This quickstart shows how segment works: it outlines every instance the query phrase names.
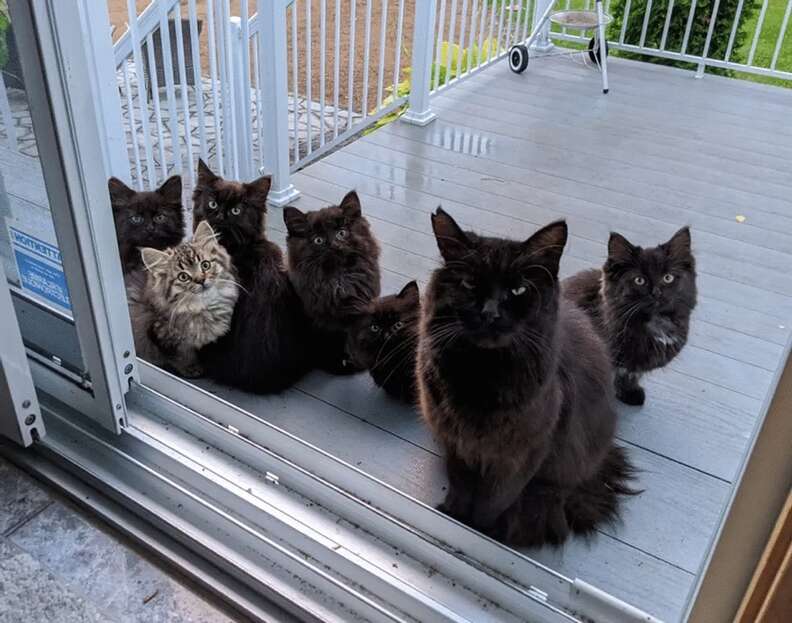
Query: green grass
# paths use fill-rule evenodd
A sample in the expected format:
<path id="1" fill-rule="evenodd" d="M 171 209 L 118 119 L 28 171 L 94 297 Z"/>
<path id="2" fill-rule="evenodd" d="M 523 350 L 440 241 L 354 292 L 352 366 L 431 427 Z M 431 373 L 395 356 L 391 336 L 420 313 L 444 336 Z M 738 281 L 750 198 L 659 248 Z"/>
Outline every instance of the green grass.
<path id="1" fill-rule="evenodd" d="M 783 21 L 787 0 L 769 0 L 768 5 L 753 61 L 754 66 L 770 67 L 778 35 Z M 753 17 L 741 26 L 748 35 L 743 46 L 733 54 L 733 60 L 746 63 L 750 50 L 759 14 L 758 8 Z M 792 72 L 792 17 L 790 21 L 777 62 L 776 69 Z M 761 76 L 753 74 L 740 73 L 739 77 L 752 81 L 772 84 L 792 88 L 792 80 L 786 80 Z"/>

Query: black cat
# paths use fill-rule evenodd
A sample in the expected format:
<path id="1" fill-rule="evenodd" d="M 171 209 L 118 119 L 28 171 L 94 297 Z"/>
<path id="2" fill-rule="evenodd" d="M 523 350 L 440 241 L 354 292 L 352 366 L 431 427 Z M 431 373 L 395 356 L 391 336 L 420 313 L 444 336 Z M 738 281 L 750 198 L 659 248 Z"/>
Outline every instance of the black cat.
<path id="1" fill-rule="evenodd" d="M 142 267 L 140 248 L 147 247 L 162 250 L 179 244 L 184 238 L 184 217 L 182 207 L 182 182 L 180 176 L 176 175 L 169 178 L 155 191 L 135 191 L 115 177 L 108 178 L 108 184 L 123 272 L 127 274 Z"/>
<path id="2" fill-rule="evenodd" d="M 288 277 L 281 250 L 266 238 L 264 231 L 267 195 L 272 181 L 265 176 L 249 183 L 225 180 L 214 174 L 203 162 L 199 160 L 198 181 L 193 197 L 195 223 L 205 218 L 218 234 L 219 240 L 229 253 L 240 280 L 240 293 L 227 335 L 200 350 L 199 357 L 206 374 L 221 382 L 257 393 L 272 393 L 281 391 L 296 382 L 310 367 L 310 328 L 301 303 Z"/>
<path id="3" fill-rule="evenodd" d="M 687 341 L 691 313 L 695 306 L 697 298 L 695 260 L 691 250 L 691 236 L 688 227 L 683 227 L 668 241 L 656 247 L 646 249 L 633 245 L 618 233 L 611 233 L 608 246 L 608 258 L 602 270 L 594 269 L 581 272 L 563 281 L 564 295 L 588 312 L 600 332 L 609 344 L 613 363 L 616 369 L 615 384 L 617 398 L 630 405 L 643 405 L 646 394 L 638 382 L 643 373 L 667 365 L 681 350 Z"/>
<path id="4" fill-rule="evenodd" d="M 562 543 L 571 532 L 588 534 L 600 523 L 617 518 L 620 496 L 631 492 L 627 484 L 632 470 L 624 450 L 613 443 L 616 415 L 612 402 L 612 370 L 606 347 L 584 312 L 559 295 L 558 268 L 568 231 L 564 221 L 551 223 L 523 242 L 480 236 L 463 230 L 440 208 L 431 220 L 444 265 L 433 273 L 422 304 L 417 365 L 419 396 L 423 417 L 445 450 L 450 491 L 439 509 L 502 541 L 525 546 Z"/>
<path id="5" fill-rule="evenodd" d="M 360 369 L 351 362 L 346 349 L 346 332 L 365 307 L 380 294 L 379 246 L 362 211 L 358 195 L 351 190 L 338 205 L 304 213 L 294 207 L 285 207 L 283 215 L 288 232 L 287 241 L 289 274 L 308 316 L 315 328 L 315 349 L 318 365 L 333 373 L 349 373 Z"/>
<path id="6" fill-rule="evenodd" d="M 415 363 L 420 305 L 419 291 L 416 281 L 410 281 L 398 294 L 383 297 L 371 303 L 349 331 L 347 350 L 353 363 L 368 370 L 375 383 L 393 397 L 411 404 L 416 403 Z"/>

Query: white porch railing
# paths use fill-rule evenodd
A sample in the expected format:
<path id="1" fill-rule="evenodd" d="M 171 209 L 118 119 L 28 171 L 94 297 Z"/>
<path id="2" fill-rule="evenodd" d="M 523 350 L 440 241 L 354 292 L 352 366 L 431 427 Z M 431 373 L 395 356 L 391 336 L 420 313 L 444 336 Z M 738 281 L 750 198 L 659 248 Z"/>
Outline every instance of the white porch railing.
<path id="1" fill-rule="evenodd" d="M 429 98 L 501 59 L 512 45 L 526 40 L 537 14 L 542 14 L 549 0 L 233 0 L 164 0 L 153 0 L 139 13 L 134 0 L 126 0 L 128 28 L 113 46 L 113 59 L 97 59 L 96 73 L 117 73 L 113 79 L 98 79 L 108 133 L 114 147 L 126 144 L 124 157 L 113 158 L 115 175 L 123 175 L 140 188 L 153 188 L 171 173 L 183 173 L 187 186 L 193 185 L 198 157 L 202 157 L 226 177 L 250 179 L 266 171 L 273 175 L 272 201 L 284 204 L 297 196 L 289 175 L 398 109 L 407 107 L 403 120 L 422 125 L 434 119 Z M 609 48 L 693 63 L 700 77 L 708 66 L 792 81 L 791 0 L 724 0 L 607 0 L 617 10 L 616 25 L 609 30 Z M 24 92 L 0 81 L 0 144 L 35 156 L 26 128 Z M 534 46 L 545 49 L 551 42 L 587 44 L 588 36 L 554 28 Z M 105 37 L 106 15 L 87 28 L 86 36 Z M 558 7 L 587 8 L 593 0 L 559 0 Z M 94 48 L 107 51 L 108 41 Z"/>

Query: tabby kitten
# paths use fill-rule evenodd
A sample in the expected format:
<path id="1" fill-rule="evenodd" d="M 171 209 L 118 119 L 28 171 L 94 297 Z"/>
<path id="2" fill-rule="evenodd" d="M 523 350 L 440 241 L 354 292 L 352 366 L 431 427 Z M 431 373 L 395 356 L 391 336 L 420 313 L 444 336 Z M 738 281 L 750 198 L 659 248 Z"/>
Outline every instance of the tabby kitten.
<path id="1" fill-rule="evenodd" d="M 643 373 L 666 365 L 681 351 L 687 340 L 691 312 L 695 306 L 697 298 L 695 260 L 691 250 L 690 228 L 683 227 L 668 241 L 656 247 L 646 249 L 633 245 L 620 234 L 611 233 L 608 246 L 608 258 L 602 270 L 595 269 L 584 271 L 566 279 L 563 284 L 565 296 L 587 311 L 608 343 L 616 370 L 615 383 L 617 397 L 628 405 L 642 405 L 645 401 L 645 392 L 638 382 Z"/>
<path id="2" fill-rule="evenodd" d="M 417 376 L 422 416 L 444 448 L 450 489 L 440 510 L 500 540 L 523 546 L 562 543 L 570 533 L 591 533 L 599 523 L 617 518 L 620 494 L 630 493 L 627 483 L 631 469 L 624 450 L 613 444 L 616 415 L 612 405 L 612 371 L 606 347 L 584 312 L 559 295 L 558 268 L 567 237 L 567 225 L 562 221 L 551 223 L 523 242 L 480 236 L 463 230 L 440 207 L 431 220 L 444 265 L 434 272 L 423 300 L 417 363 Z"/>
<path id="3" fill-rule="evenodd" d="M 203 373 L 197 355 L 198 349 L 218 339 L 228 331 L 238 294 L 235 273 L 228 254 L 218 242 L 212 228 L 203 220 L 197 227 L 192 240 L 163 251 L 145 246 L 140 252 L 145 269 L 129 274 L 127 281 L 127 295 L 136 349 L 139 356 L 154 364 L 171 369 L 185 377 L 197 377 Z"/>
<path id="4" fill-rule="evenodd" d="M 169 178 L 155 191 L 136 191 L 128 187 L 119 179 L 112 177 L 108 180 L 108 184 L 123 271 L 125 274 L 142 267 L 141 255 L 138 248 L 147 247 L 162 250 L 179 244 L 184 237 L 184 218 L 182 208 L 182 182 L 180 176 L 176 175 Z"/>
<path id="5" fill-rule="evenodd" d="M 419 290 L 416 281 L 410 281 L 398 294 L 383 297 L 369 304 L 361 318 L 357 320 L 349 332 L 347 347 L 351 361 L 355 364 L 368 370 L 375 383 L 391 396 L 411 404 L 416 403 L 415 358 L 418 334 L 418 320 L 420 308 Z"/>
<path id="6" fill-rule="evenodd" d="M 288 233 L 287 239 L 289 274 L 309 318 L 317 331 L 316 348 L 319 365 L 331 372 L 344 373 L 356 371 L 346 352 L 346 330 L 363 309 L 380 294 L 379 246 L 362 211 L 360 201 L 355 191 L 351 191 L 342 200 L 340 204 L 305 213 L 294 207 L 286 207 L 283 214 Z"/>
<path id="7" fill-rule="evenodd" d="M 225 336 L 203 349 L 198 355 L 208 375 L 223 383 L 258 393 L 274 393 L 282 391 L 298 380 L 310 368 L 310 327 L 299 299 L 288 277 L 281 250 L 265 237 L 266 201 L 272 178 L 266 176 L 249 183 L 225 180 L 214 174 L 202 160 L 198 162 L 198 182 L 193 196 L 195 222 L 205 217 L 218 232 L 221 244 L 228 250 L 238 274 L 242 290 L 232 318 L 230 330 Z"/>

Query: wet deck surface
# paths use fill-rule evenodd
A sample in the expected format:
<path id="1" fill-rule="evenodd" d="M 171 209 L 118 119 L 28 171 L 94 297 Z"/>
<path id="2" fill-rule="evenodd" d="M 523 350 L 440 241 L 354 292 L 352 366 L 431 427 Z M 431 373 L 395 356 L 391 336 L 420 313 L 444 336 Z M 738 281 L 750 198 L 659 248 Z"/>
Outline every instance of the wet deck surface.
<path id="1" fill-rule="evenodd" d="M 527 237 L 535 228 L 561 216 L 569 221 L 571 237 L 562 262 L 563 275 L 603 263 L 609 230 L 617 229 L 635 243 L 654 246 L 685 224 L 691 225 L 699 270 L 700 297 L 688 346 L 672 366 L 647 378 L 648 401 L 643 408 L 620 407 L 619 436 L 641 471 L 640 484 L 646 491 L 626 504 L 623 524 L 605 528 L 591 542 L 573 541 L 561 549 L 526 552 L 571 577 L 579 577 L 666 620 L 679 620 L 716 529 L 765 399 L 772 392 L 792 323 L 792 92 L 710 76 L 698 81 L 689 73 L 625 61 L 611 63 L 611 95 L 600 96 L 598 76 L 590 69 L 559 58 L 534 61 L 523 76 L 512 75 L 502 63 L 433 98 L 438 120 L 424 129 L 396 122 L 347 146 L 296 175 L 295 183 L 303 195 L 296 205 L 306 210 L 338 201 L 349 188 L 356 188 L 383 248 L 384 290 L 393 293 L 412 278 L 423 284 L 439 261 L 428 215 L 440 204 L 465 226 L 496 235 Z M 221 394 L 429 504 L 441 501 L 445 479 L 440 452 L 414 411 L 389 401 L 366 377 L 336 378 L 316 373 L 301 381 L 298 390 L 268 400 L 222 389 Z M 285 234 L 280 210 L 270 211 L 270 236 L 282 244 Z"/>

